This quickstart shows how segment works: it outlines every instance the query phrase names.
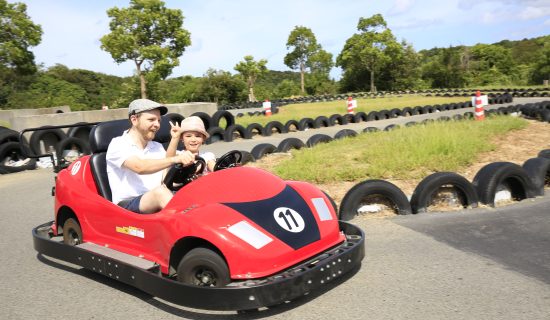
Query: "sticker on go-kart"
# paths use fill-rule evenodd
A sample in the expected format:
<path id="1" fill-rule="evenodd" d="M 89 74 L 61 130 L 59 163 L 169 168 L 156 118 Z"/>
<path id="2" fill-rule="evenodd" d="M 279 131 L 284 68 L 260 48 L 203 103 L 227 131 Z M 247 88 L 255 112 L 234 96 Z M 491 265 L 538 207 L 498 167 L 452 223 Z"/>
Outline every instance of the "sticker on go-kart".
<path id="1" fill-rule="evenodd" d="M 144 229 L 139 228 L 131 226 L 126 227 L 122 227 L 116 226 L 116 232 L 129 235 L 141 238 L 144 238 Z"/>
<path id="2" fill-rule="evenodd" d="M 249 219 L 271 235 L 296 250 L 320 239 L 320 233 L 315 216 L 310 207 L 302 197 L 291 187 L 287 185 L 280 193 L 271 198 L 257 201 L 234 203 L 225 203 L 223 204 L 235 210 Z"/>
<path id="3" fill-rule="evenodd" d="M 71 173 L 73 176 L 77 174 L 79 171 L 81 167 L 81 161 L 78 161 L 74 163 L 71 170 Z"/>
<path id="4" fill-rule="evenodd" d="M 281 227 L 287 231 L 295 233 L 302 232 L 305 226 L 305 222 L 299 213 L 294 210 L 290 208 L 284 207 L 278 207 L 273 213 L 274 217 L 276 221 Z"/>

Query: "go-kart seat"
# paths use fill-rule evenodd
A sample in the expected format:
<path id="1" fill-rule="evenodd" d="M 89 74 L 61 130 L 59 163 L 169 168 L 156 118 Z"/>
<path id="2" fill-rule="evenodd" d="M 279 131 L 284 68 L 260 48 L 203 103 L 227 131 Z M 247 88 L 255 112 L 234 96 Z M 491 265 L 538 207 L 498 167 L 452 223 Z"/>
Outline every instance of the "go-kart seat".
<path id="1" fill-rule="evenodd" d="M 122 119 L 120 120 L 114 120 L 101 123 L 92 128 L 89 137 L 89 142 L 92 153 L 90 160 L 90 165 L 93 177 L 99 194 L 110 201 L 112 201 L 112 196 L 107 173 L 106 154 L 109 144 L 114 137 L 121 136 L 130 126 L 128 119 Z"/>

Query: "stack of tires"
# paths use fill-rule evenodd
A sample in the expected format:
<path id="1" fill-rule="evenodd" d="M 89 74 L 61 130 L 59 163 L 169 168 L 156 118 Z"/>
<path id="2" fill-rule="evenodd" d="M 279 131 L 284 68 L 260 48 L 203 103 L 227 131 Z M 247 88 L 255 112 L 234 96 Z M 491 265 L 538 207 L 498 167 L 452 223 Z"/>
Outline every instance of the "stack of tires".
<path id="1" fill-rule="evenodd" d="M 18 132 L 5 127 L 0 126 L 0 174 L 5 174 L 27 170 L 34 169 L 36 168 L 36 160 L 31 158 L 26 158 L 19 141 L 19 134 Z"/>

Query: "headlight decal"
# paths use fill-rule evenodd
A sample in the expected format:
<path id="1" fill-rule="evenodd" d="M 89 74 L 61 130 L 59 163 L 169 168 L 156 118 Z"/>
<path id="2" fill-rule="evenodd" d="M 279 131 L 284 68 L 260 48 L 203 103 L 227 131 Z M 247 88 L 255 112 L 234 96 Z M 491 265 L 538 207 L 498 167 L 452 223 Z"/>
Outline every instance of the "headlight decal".
<path id="1" fill-rule="evenodd" d="M 321 221 L 326 221 L 331 220 L 333 219 L 329 209 L 324 199 L 322 198 L 312 198 L 311 200 Z"/>
<path id="2" fill-rule="evenodd" d="M 263 247 L 273 240 L 268 236 L 245 221 L 243 220 L 229 227 L 228 231 L 242 240 L 246 242 L 255 248 L 259 249 Z"/>

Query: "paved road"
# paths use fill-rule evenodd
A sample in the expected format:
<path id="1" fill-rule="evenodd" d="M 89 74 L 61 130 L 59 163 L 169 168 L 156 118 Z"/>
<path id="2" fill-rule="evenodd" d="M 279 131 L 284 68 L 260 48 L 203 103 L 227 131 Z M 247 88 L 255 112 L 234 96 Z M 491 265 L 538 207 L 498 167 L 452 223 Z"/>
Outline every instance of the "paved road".
<path id="1" fill-rule="evenodd" d="M 326 134 L 332 137 L 339 131 L 343 129 L 350 129 L 360 133 L 367 127 L 375 127 L 381 130 L 391 124 L 405 125 L 405 123 L 412 121 L 420 122 L 426 119 L 436 119 L 442 116 L 447 116 L 451 117 L 456 114 L 463 114 L 468 111 L 473 112 L 475 108 L 467 108 L 414 116 L 410 117 L 402 117 L 384 120 L 355 123 L 348 124 L 342 126 L 338 125 L 330 127 L 315 129 L 309 129 L 305 131 L 301 131 L 285 134 L 274 134 L 268 137 L 256 136 L 252 139 L 239 139 L 229 143 L 219 141 L 203 147 L 203 151 L 209 151 L 214 152 L 216 156 L 220 156 L 225 153 L 232 150 L 238 150 L 251 151 L 254 146 L 261 143 L 269 143 L 277 146 L 284 139 L 291 137 L 295 137 L 300 139 L 305 143 L 310 136 L 320 133 Z M 538 98 L 515 98 L 512 103 L 490 105 L 486 107 L 487 110 L 492 109 L 496 109 L 505 106 L 533 103 L 550 100 L 548 97 L 542 97 Z M 236 113 L 237 110 L 230 110 Z M 464 101 L 469 100 L 465 97 Z M 250 111 L 250 109 L 245 110 Z"/>
<path id="2" fill-rule="evenodd" d="M 91 272 L 37 255 L 32 247 L 31 228 L 52 219 L 53 198 L 49 196 L 54 176 L 48 169 L 0 176 L 0 206 L 2 210 L 0 248 L 2 256 L 0 284 L 0 315 L 4 319 L 235 319 L 375 319 L 550 319 L 550 196 L 527 201 L 501 209 L 481 209 L 450 213 L 437 213 L 381 219 L 355 218 L 353 222 L 366 231 L 366 256 L 361 268 L 351 277 L 325 292 L 316 292 L 304 298 L 278 307 L 240 316 L 226 312 L 208 312 L 184 308 L 167 303 L 132 288 Z"/>

